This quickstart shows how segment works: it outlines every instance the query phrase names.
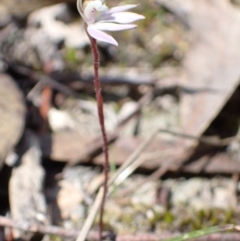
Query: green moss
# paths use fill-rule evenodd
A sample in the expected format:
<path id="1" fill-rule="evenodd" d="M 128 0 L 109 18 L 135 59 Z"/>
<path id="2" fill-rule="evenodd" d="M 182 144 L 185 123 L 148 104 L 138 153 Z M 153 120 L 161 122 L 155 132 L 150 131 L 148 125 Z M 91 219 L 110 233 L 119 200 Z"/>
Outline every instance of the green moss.
<path id="1" fill-rule="evenodd" d="M 170 211 L 166 211 L 163 217 L 163 221 L 168 224 L 169 224 L 169 225 L 173 223 L 174 219 L 174 217 L 171 213 Z"/>
<path id="2" fill-rule="evenodd" d="M 71 48 L 66 48 L 64 52 L 65 61 L 67 66 L 69 67 L 67 68 L 73 68 L 73 69 L 77 67 L 78 66 L 80 62 L 78 58 L 77 49 Z"/>
<path id="3" fill-rule="evenodd" d="M 63 241 L 64 239 L 62 237 L 54 235 L 51 235 L 50 238 L 51 241 Z"/>
<path id="4" fill-rule="evenodd" d="M 225 213 L 225 224 L 233 222 L 234 216 L 234 211 L 232 210 L 227 210 Z"/>
<path id="5" fill-rule="evenodd" d="M 153 214 L 150 218 L 146 216 L 147 211 L 151 210 L 149 207 L 142 206 L 141 208 L 134 206 L 129 205 L 121 208 L 120 211 L 115 211 L 117 213 L 114 213 L 115 208 L 109 209 L 105 215 L 105 222 L 108 227 L 112 227 L 116 232 L 125 233 L 132 233 L 145 230 L 153 230 L 157 232 L 160 231 L 165 231 L 172 232 L 177 230 L 181 232 L 187 232 L 201 229 L 216 225 L 223 225 L 231 223 L 236 223 L 236 214 L 231 210 L 226 211 L 218 209 L 210 210 L 204 210 L 196 211 L 188 209 L 182 208 L 178 210 L 174 210 L 170 209 L 168 210 L 162 209 L 157 211 L 153 209 Z"/>

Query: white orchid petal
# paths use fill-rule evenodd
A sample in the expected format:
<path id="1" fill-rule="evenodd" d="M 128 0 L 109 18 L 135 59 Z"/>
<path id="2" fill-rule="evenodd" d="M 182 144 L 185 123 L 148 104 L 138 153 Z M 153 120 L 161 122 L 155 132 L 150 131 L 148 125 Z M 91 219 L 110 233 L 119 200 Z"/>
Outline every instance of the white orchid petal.
<path id="1" fill-rule="evenodd" d="M 77 0 L 77 8 L 81 16 L 84 20 L 85 22 L 85 18 L 83 12 L 82 0 Z"/>
<path id="2" fill-rule="evenodd" d="M 113 19 L 113 20 L 108 19 L 110 20 L 108 21 L 112 21 L 123 24 L 127 23 L 131 23 L 141 19 L 142 19 L 146 18 L 142 15 L 130 12 L 118 12 L 120 13 L 115 13 L 111 15 Z"/>
<path id="3" fill-rule="evenodd" d="M 138 5 L 131 4 L 127 4 L 129 5 L 126 5 L 115 7 L 112 8 L 107 11 L 108 14 L 112 14 L 113 13 L 125 11 L 136 7 Z"/>
<path id="4" fill-rule="evenodd" d="M 77 8 L 79 12 L 82 12 L 82 0 L 77 0 Z"/>
<path id="5" fill-rule="evenodd" d="M 109 10 L 108 9 L 108 7 L 104 4 L 99 8 L 98 7 L 97 11 L 102 12 Z"/>
<path id="6" fill-rule="evenodd" d="M 108 20 L 114 18 L 110 16 L 112 15 L 107 13 L 109 12 L 107 11 L 104 12 L 100 14 L 100 15 L 96 17 L 96 22 L 101 21 L 103 21 Z"/>
<path id="7" fill-rule="evenodd" d="M 135 28 L 138 25 L 132 24 L 119 24 L 113 23 L 101 22 L 97 22 L 99 23 L 95 23 L 94 25 L 97 29 L 101 30 L 112 31 L 119 31 L 129 29 Z"/>
<path id="8" fill-rule="evenodd" d="M 94 1 L 87 1 L 84 11 L 84 15 L 89 22 L 94 22 L 96 17 L 96 11 L 102 7 L 102 2 L 100 0 L 96 0 Z"/>
<path id="9" fill-rule="evenodd" d="M 90 24 L 87 28 L 87 30 L 90 36 L 97 40 L 105 42 L 118 46 L 118 44 L 116 40 L 111 36 L 103 32 L 98 29 L 92 24 Z"/>

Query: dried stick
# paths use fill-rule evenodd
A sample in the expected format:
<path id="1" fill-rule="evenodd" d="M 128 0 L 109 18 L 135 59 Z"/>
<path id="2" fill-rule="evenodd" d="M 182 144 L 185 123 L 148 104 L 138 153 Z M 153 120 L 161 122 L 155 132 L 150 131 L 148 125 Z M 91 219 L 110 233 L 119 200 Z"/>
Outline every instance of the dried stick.
<path id="1" fill-rule="evenodd" d="M 40 225 L 35 223 L 29 222 L 22 220 L 18 220 L 18 221 L 8 218 L 1 216 L 0 217 L 0 227 L 8 227 L 17 229 L 22 230 L 28 232 L 39 233 L 53 235 L 61 236 L 67 238 L 75 238 L 79 232 L 78 230 L 70 230 L 58 227 L 59 226 L 50 226 Z M 98 235 L 96 232 L 90 232 L 88 238 L 96 240 Z"/>
<path id="2" fill-rule="evenodd" d="M 72 229 L 70 230 L 58 227 L 59 226 L 46 226 L 28 222 L 23 220 L 16 221 L 6 217 L 0 216 L 0 227 L 6 227 L 18 229 L 28 232 L 36 232 L 40 233 L 45 234 L 60 236 L 67 238 L 74 238 L 78 236 L 78 231 Z M 174 236 L 180 234 L 169 233 L 164 233 L 159 234 L 151 233 L 140 233 L 132 235 L 130 234 L 120 235 L 116 237 L 115 241 L 152 241 L 156 240 L 156 241 L 168 239 Z M 239 226 L 230 225 L 226 225 L 226 230 L 233 230 L 236 232 L 230 233 L 216 233 L 197 238 L 193 240 L 200 241 L 220 241 L 227 240 L 236 241 L 240 240 L 240 233 L 235 231 L 239 231 Z M 98 236 L 98 233 L 92 230 L 87 237 L 91 240 L 97 240 Z"/>
<path id="3" fill-rule="evenodd" d="M 159 129 L 159 132 L 164 133 L 181 138 L 185 139 L 194 140 L 200 143 L 213 146 L 225 146 L 231 143 L 232 141 L 237 140 L 238 140 L 237 136 L 227 138 L 223 139 L 218 139 L 206 136 L 200 136 L 202 137 L 187 134 L 179 132 L 176 132 L 171 130 L 163 129 Z"/>
<path id="4" fill-rule="evenodd" d="M 104 169 L 104 177 L 105 177 L 103 185 L 103 193 L 102 200 L 100 208 L 99 230 L 99 240 L 101 241 L 102 239 L 103 224 L 104 206 L 107 193 L 108 185 L 107 187 L 108 177 L 109 167 L 108 146 L 107 136 L 106 133 L 104 120 L 103 103 L 103 98 L 101 92 L 101 85 L 100 83 L 98 71 L 99 67 L 99 54 L 97 45 L 96 40 L 89 35 L 87 29 L 86 30 L 87 26 L 85 23 L 85 29 L 88 36 L 90 40 L 91 44 L 92 53 L 94 58 L 94 83 L 96 95 L 97 103 L 98 114 L 99 122 L 101 130 L 103 143 L 103 150 L 105 158 Z"/>

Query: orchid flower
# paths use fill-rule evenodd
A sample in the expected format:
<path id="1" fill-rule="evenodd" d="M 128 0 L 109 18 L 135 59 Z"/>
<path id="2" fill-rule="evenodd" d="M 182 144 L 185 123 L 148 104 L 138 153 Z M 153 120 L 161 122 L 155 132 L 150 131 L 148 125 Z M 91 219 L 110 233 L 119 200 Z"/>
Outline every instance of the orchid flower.
<path id="1" fill-rule="evenodd" d="M 133 8 L 137 6 L 132 4 L 122 6 L 114 7 L 110 9 L 104 4 L 104 0 L 77 0 L 77 7 L 79 12 L 83 19 L 86 24 L 86 29 L 89 35 L 97 40 L 106 42 L 117 46 L 118 44 L 116 40 L 111 36 L 101 30 L 112 31 L 118 31 L 135 28 L 138 25 L 132 24 L 128 24 L 138 20 L 146 18 L 144 16 L 134 13 L 125 11 Z"/>

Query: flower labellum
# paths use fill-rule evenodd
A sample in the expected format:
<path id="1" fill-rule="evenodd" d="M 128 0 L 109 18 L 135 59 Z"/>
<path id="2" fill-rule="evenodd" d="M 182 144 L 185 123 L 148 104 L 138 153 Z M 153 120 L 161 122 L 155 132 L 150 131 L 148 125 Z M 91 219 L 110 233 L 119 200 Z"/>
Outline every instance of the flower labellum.
<path id="1" fill-rule="evenodd" d="M 102 31 L 118 31 L 135 28 L 137 25 L 133 24 L 129 24 L 138 20 L 146 18 L 144 16 L 134 13 L 125 11 L 136 7 L 137 5 L 130 4 L 122 6 L 114 7 L 110 9 L 104 4 L 104 0 L 77 0 L 77 7 L 80 14 L 85 22 L 87 26 L 87 31 L 90 36 L 97 40 L 106 42 L 117 46 L 118 44 L 116 40 L 111 36 Z"/>

